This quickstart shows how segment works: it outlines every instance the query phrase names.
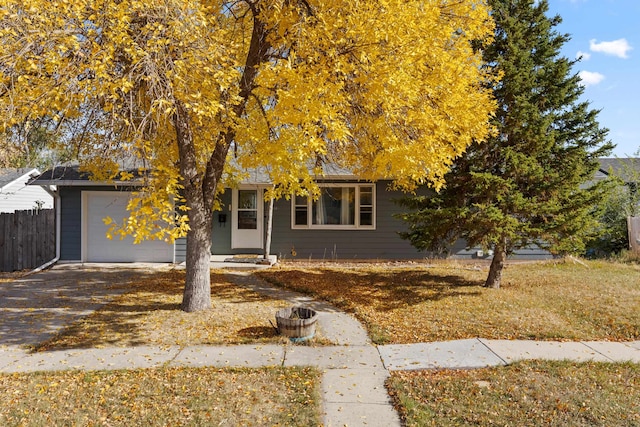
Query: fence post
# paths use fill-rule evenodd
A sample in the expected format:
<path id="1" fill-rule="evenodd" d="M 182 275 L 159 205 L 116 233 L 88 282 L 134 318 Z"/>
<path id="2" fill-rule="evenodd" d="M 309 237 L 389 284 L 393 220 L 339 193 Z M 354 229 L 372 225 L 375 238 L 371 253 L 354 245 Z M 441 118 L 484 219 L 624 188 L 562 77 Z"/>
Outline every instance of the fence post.
<path id="1" fill-rule="evenodd" d="M 640 217 L 631 217 L 631 216 L 627 218 L 629 247 L 629 249 L 636 253 L 640 253 Z"/>

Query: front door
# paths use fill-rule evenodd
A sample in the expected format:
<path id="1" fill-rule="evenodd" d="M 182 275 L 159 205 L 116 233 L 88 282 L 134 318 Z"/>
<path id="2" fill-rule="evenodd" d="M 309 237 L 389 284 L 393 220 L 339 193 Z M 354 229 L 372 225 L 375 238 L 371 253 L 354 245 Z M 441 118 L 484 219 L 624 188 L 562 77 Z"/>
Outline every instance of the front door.
<path id="1" fill-rule="evenodd" d="M 261 188 L 242 188 L 240 189 L 234 189 L 232 195 L 232 248 L 251 249 L 263 248 L 263 211 L 264 205 L 263 196 L 263 192 Z"/>

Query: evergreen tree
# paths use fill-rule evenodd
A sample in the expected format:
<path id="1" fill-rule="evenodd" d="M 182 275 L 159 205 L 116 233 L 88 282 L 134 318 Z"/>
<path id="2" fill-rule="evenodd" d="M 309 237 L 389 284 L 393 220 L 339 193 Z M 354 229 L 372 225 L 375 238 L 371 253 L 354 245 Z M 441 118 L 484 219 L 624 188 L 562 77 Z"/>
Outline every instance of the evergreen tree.
<path id="1" fill-rule="evenodd" d="M 598 166 L 598 157 L 605 155 L 614 147 L 606 138 L 607 130 L 600 127 L 596 119 L 598 111 L 590 109 L 588 103 L 579 101 L 584 89 L 577 74 L 571 71 L 576 62 L 560 55 L 561 46 L 570 39 L 568 35 L 560 34 L 554 29 L 562 20 L 559 16 L 547 17 L 548 4 L 547 0 L 489 0 L 496 24 L 495 39 L 488 45 L 482 47 L 485 63 L 502 79 L 492 88 L 499 107 L 493 119 L 496 132 L 486 143 L 472 145 L 463 156 L 456 161 L 446 178 L 446 187 L 434 196 L 406 198 L 400 202 L 410 210 L 401 216 L 409 225 L 409 230 L 401 235 L 418 248 L 434 251 L 447 247 L 459 238 L 465 239 L 469 247 L 480 246 L 495 251 L 485 286 L 499 288 L 502 271 L 507 256 L 520 248 L 536 245 L 558 254 L 582 252 L 586 241 L 595 230 L 594 208 L 606 188 L 597 185 L 586 188 L 585 183 L 590 180 Z"/>

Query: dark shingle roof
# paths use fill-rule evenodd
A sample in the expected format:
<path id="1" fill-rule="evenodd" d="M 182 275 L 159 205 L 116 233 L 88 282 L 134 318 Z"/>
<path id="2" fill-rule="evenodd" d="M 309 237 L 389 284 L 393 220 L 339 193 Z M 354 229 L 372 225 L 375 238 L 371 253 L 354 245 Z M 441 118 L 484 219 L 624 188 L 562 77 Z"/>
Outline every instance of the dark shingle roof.
<path id="1" fill-rule="evenodd" d="M 65 186 L 88 185 L 105 185 L 104 181 L 92 181 L 88 172 L 81 172 L 78 165 L 72 165 L 70 166 L 58 166 L 43 173 L 36 179 L 29 183 L 32 185 L 54 185 Z M 267 171 L 263 168 L 258 168 L 245 171 L 246 175 L 241 181 L 242 184 L 267 184 L 271 182 Z M 324 176 L 318 178 L 335 179 L 342 179 L 349 178 L 353 179 L 353 174 L 348 170 L 340 168 L 332 164 L 325 164 L 323 167 Z M 132 169 L 127 171 L 131 173 L 136 177 L 140 177 L 138 169 Z M 136 182 L 135 178 L 131 181 L 126 181 L 126 185 L 139 185 L 140 181 Z M 108 183 L 113 185 L 113 182 Z"/>
<path id="2" fill-rule="evenodd" d="M 89 173 L 81 173 L 79 170 L 79 166 L 57 166 L 42 173 L 34 182 L 35 183 L 46 181 L 75 181 L 79 180 L 82 181 L 89 180 Z"/>
<path id="3" fill-rule="evenodd" d="M 71 165 L 69 166 L 57 166 L 44 172 L 36 179 L 28 183 L 31 185 L 56 185 L 63 186 L 86 185 L 101 185 L 119 183 L 129 186 L 140 185 L 140 181 L 135 179 L 141 177 L 140 173 L 138 169 L 126 170 L 135 176 L 131 181 L 112 181 L 108 182 L 104 181 L 91 180 L 90 173 L 81 171 L 79 165 Z"/>

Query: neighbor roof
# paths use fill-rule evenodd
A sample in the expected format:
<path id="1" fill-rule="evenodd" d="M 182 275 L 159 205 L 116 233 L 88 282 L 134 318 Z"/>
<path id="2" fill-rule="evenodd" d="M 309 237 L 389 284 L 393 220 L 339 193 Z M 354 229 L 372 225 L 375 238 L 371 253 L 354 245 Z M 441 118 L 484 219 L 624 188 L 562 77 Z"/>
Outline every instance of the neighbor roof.
<path id="1" fill-rule="evenodd" d="M 15 181 L 26 175 L 35 175 L 40 174 L 38 170 L 34 168 L 0 168 L 0 191 L 4 188 Z"/>
<path id="2" fill-rule="evenodd" d="M 600 166 L 599 171 L 608 176 L 614 176 L 618 177 L 626 182 L 634 182 L 640 180 L 640 158 L 599 158 Z"/>

